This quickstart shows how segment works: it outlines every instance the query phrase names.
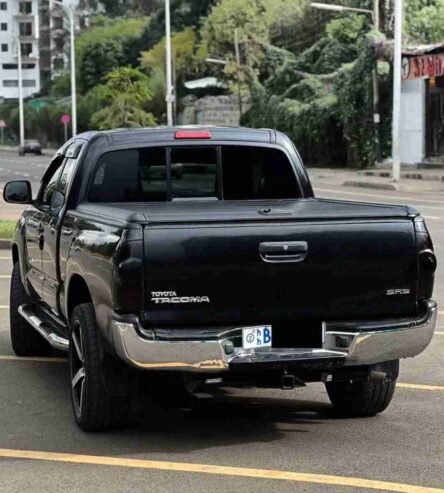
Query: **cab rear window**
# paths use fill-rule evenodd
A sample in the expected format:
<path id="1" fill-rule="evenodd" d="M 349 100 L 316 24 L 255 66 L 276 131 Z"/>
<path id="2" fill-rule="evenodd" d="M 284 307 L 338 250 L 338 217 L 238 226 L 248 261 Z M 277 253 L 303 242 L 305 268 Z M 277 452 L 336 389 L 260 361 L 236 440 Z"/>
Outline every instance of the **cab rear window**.
<path id="1" fill-rule="evenodd" d="M 295 199 L 300 197 L 299 189 L 294 170 L 285 153 L 278 149 L 254 146 L 194 146 L 154 147 L 113 151 L 102 155 L 97 163 L 90 187 L 88 197 L 89 202 L 158 202 L 194 199 L 219 200 Z"/>

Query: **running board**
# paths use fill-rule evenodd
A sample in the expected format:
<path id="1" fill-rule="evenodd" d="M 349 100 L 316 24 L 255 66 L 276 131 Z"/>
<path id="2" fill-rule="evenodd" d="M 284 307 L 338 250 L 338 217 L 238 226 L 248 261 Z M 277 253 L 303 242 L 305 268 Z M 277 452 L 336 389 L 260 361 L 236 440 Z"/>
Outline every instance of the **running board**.
<path id="1" fill-rule="evenodd" d="M 69 343 L 68 339 L 62 337 L 55 333 L 51 327 L 46 323 L 41 320 L 35 313 L 31 305 L 24 304 L 19 306 L 18 311 L 21 316 L 54 348 L 63 351 L 68 351 L 69 347 Z"/>

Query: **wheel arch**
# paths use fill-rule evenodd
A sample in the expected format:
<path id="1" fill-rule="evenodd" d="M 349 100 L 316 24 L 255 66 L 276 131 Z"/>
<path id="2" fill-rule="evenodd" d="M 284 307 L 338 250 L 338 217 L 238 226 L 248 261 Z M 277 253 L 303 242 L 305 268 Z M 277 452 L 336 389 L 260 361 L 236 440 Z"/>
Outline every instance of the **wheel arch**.
<path id="1" fill-rule="evenodd" d="M 91 294 L 88 286 L 85 280 L 81 275 L 77 274 L 73 274 L 70 279 L 68 287 L 66 305 L 66 310 L 67 320 L 70 321 L 72 313 L 75 307 L 83 303 L 91 303 L 93 302 Z"/>
<path id="2" fill-rule="evenodd" d="M 11 247 L 12 259 L 13 264 L 19 262 L 19 252 L 18 245 L 15 243 L 13 243 Z"/>

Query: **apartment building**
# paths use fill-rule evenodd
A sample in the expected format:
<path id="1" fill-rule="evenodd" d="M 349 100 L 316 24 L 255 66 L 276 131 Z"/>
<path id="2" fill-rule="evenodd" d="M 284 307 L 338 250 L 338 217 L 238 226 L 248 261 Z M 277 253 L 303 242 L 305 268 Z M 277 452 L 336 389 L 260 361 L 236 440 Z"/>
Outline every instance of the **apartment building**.
<path id="1" fill-rule="evenodd" d="M 58 6 L 53 6 L 52 10 L 49 9 L 49 0 L 40 0 L 40 60 L 41 82 L 42 87 L 46 86 L 53 79 L 69 71 L 70 58 L 69 20 L 65 12 Z M 89 6 L 89 2 L 81 2 L 78 0 L 61 0 L 64 5 L 72 9 L 75 14 L 74 18 L 76 35 L 88 26 L 90 16 L 98 9 Z"/>
<path id="2" fill-rule="evenodd" d="M 28 97 L 40 91 L 39 43 L 39 21 L 38 0 L 0 0 L 0 96 L 6 100 L 18 98 L 18 81 L 17 36 L 20 43 L 22 58 L 22 74 L 23 96 Z"/>

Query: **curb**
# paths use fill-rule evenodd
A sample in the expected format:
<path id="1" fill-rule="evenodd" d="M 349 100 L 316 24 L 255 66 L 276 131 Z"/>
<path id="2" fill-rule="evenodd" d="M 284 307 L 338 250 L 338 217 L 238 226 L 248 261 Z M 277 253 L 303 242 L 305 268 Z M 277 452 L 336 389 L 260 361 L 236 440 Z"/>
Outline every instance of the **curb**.
<path id="1" fill-rule="evenodd" d="M 1 239 L 0 237 L 0 249 L 8 249 L 12 246 L 11 245 L 12 240 L 6 239 Z"/>
<path id="2" fill-rule="evenodd" d="M 417 180 L 426 181 L 435 181 L 444 182 L 444 174 L 431 174 L 419 172 L 401 172 L 401 179 Z M 359 173 L 362 176 L 374 177 L 387 178 L 391 178 L 391 171 L 363 171 Z"/>
<path id="3" fill-rule="evenodd" d="M 357 187 L 375 189 L 382 190 L 397 191 L 398 189 L 397 185 L 393 184 L 383 183 L 379 183 L 360 181 L 345 181 L 342 186 Z"/>

